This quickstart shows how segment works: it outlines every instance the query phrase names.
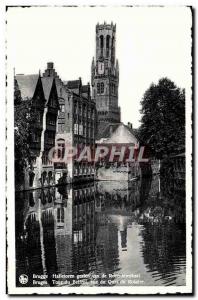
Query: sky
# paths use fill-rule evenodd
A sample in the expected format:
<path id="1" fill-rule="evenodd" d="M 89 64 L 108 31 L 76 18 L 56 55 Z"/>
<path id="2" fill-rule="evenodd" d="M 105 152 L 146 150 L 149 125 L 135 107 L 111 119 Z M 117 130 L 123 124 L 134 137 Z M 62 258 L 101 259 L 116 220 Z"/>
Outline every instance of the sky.
<path id="1" fill-rule="evenodd" d="M 135 128 L 139 127 L 141 116 L 140 112 L 141 106 L 140 101 L 152 82 L 157 83 L 160 78 L 167 77 L 173 81 L 181 88 L 188 88 L 188 82 L 191 70 L 191 12 L 189 8 L 183 7 L 123 7 L 35 7 L 25 8 L 17 7 L 9 8 L 7 12 L 7 46 L 8 64 L 15 69 L 15 74 L 33 74 L 40 71 L 44 72 L 48 61 L 53 61 L 58 74 L 62 80 L 73 80 L 81 77 L 84 84 L 91 81 L 91 66 L 92 58 L 95 54 L 95 27 L 98 23 L 116 23 L 116 57 L 119 62 L 120 73 L 119 86 L 119 105 L 121 109 L 121 118 L 124 123 L 131 122 Z"/>

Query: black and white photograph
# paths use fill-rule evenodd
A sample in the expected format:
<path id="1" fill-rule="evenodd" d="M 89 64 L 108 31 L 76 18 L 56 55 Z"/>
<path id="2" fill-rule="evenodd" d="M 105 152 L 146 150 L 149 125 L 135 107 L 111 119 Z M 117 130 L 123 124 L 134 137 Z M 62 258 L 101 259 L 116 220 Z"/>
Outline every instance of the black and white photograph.
<path id="1" fill-rule="evenodd" d="M 70 6 L 66 6 L 6 6 L 6 136 L 7 142 L 6 157 L 7 241 L 7 293 L 11 295 L 46 294 L 79 294 L 83 295 L 120 294 L 148 295 L 155 294 L 192 294 L 193 287 L 192 254 L 192 125 L 193 58 L 192 54 L 193 40 L 193 8 L 187 6 L 121 6 Z"/>

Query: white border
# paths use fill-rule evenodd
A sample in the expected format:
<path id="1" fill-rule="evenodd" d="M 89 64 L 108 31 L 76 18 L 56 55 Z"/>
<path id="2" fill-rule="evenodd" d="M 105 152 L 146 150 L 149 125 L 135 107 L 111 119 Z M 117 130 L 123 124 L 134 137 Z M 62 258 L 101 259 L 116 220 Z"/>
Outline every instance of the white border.
<path id="1" fill-rule="evenodd" d="M 8 254 L 8 290 L 9 294 L 30 294 L 34 293 L 41 294 L 47 294 L 51 293 L 56 294 L 67 294 L 71 293 L 80 294 L 101 294 L 105 293 L 130 294 L 154 294 L 158 293 L 162 294 L 171 293 L 169 294 L 182 293 L 192 293 L 192 279 L 191 275 L 192 261 L 191 251 L 192 219 L 192 203 L 191 199 L 192 191 L 192 179 L 191 156 L 192 152 L 191 131 L 191 116 L 192 112 L 191 99 L 191 75 L 189 78 L 189 88 L 186 92 L 186 145 L 189 145 L 186 148 L 186 212 L 187 220 L 187 255 L 186 286 L 179 286 L 163 287 L 161 286 L 129 287 L 62 287 L 20 288 L 15 288 L 15 247 L 12 245 L 15 245 L 15 217 L 14 194 L 14 163 L 13 159 L 14 155 L 13 116 L 13 68 L 8 59 L 8 83 L 7 96 L 8 100 L 7 107 L 7 117 L 9 121 L 8 123 L 7 132 L 8 138 L 6 143 L 7 147 L 7 155 L 8 159 L 7 170 L 7 174 L 8 178 L 7 183 L 8 213 L 7 211 L 8 220 L 7 225 L 8 233 L 7 237 L 8 243 L 7 256 Z M 56 3 L 56 5 L 68 5 L 77 4 L 84 5 L 84 1 L 45 1 L 33 1 L 17 1 L 13 4 L 13 1 L 7 1 L 7 6 L 8 4 L 15 5 L 37 5 L 41 4 L 46 5 L 52 5 Z M 145 4 L 145 1 L 137 1 L 114 1 L 114 4 L 119 5 L 126 5 L 130 3 L 131 5 L 147 5 L 151 2 L 156 5 L 165 4 L 163 5 L 173 4 L 173 1 L 149 1 Z M 183 4 L 187 5 L 186 1 L 174 1 L 174 5 Z M 86 5 L 92 4 L 96 4 L 96 1 L 86 1 Z M 110 3 L 106 1 L 100 1 L 100 4 L 108 5 Z"/>

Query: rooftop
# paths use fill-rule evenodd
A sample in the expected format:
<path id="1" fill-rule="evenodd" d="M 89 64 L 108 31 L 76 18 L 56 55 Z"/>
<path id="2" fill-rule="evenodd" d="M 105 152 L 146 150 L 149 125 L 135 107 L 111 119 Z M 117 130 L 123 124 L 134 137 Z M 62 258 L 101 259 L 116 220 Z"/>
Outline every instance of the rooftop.
<path id="1" fill-rule="evenodd" d="M 15 78 L 18 84 L 19 90 L 20 90 L 22 99 L 25 100 L 31 99 L 34 95 L 34 94 L 38 80 L 39 76 L 38 74 L 25 75 L 19 74 L 15 76 Z"/>

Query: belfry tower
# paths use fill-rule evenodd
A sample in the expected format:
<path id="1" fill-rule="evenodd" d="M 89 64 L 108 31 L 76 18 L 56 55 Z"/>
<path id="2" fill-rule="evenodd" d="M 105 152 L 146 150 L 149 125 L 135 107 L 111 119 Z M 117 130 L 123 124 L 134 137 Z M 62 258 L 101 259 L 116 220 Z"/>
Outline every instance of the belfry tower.
<path id="1" fill-rule="evenodd" d="M 91 77 L 92 91 L 92 96 L 96 103 L 96 107 L 98 114 L 98 132 L 102 132 L 108 124 L 113 123 L 120 123 L 120 108 L 118 105 L 118 97 L 119 75 L 119 70 L 118 61 L 115 57 L 116 37 L 116 27 L 113 23 L 109 24 L 103 23 L 105 24 L 96 24 L 96 54 L 95 61 L 93 57 L 91 70 L 92 78 Z"/>

